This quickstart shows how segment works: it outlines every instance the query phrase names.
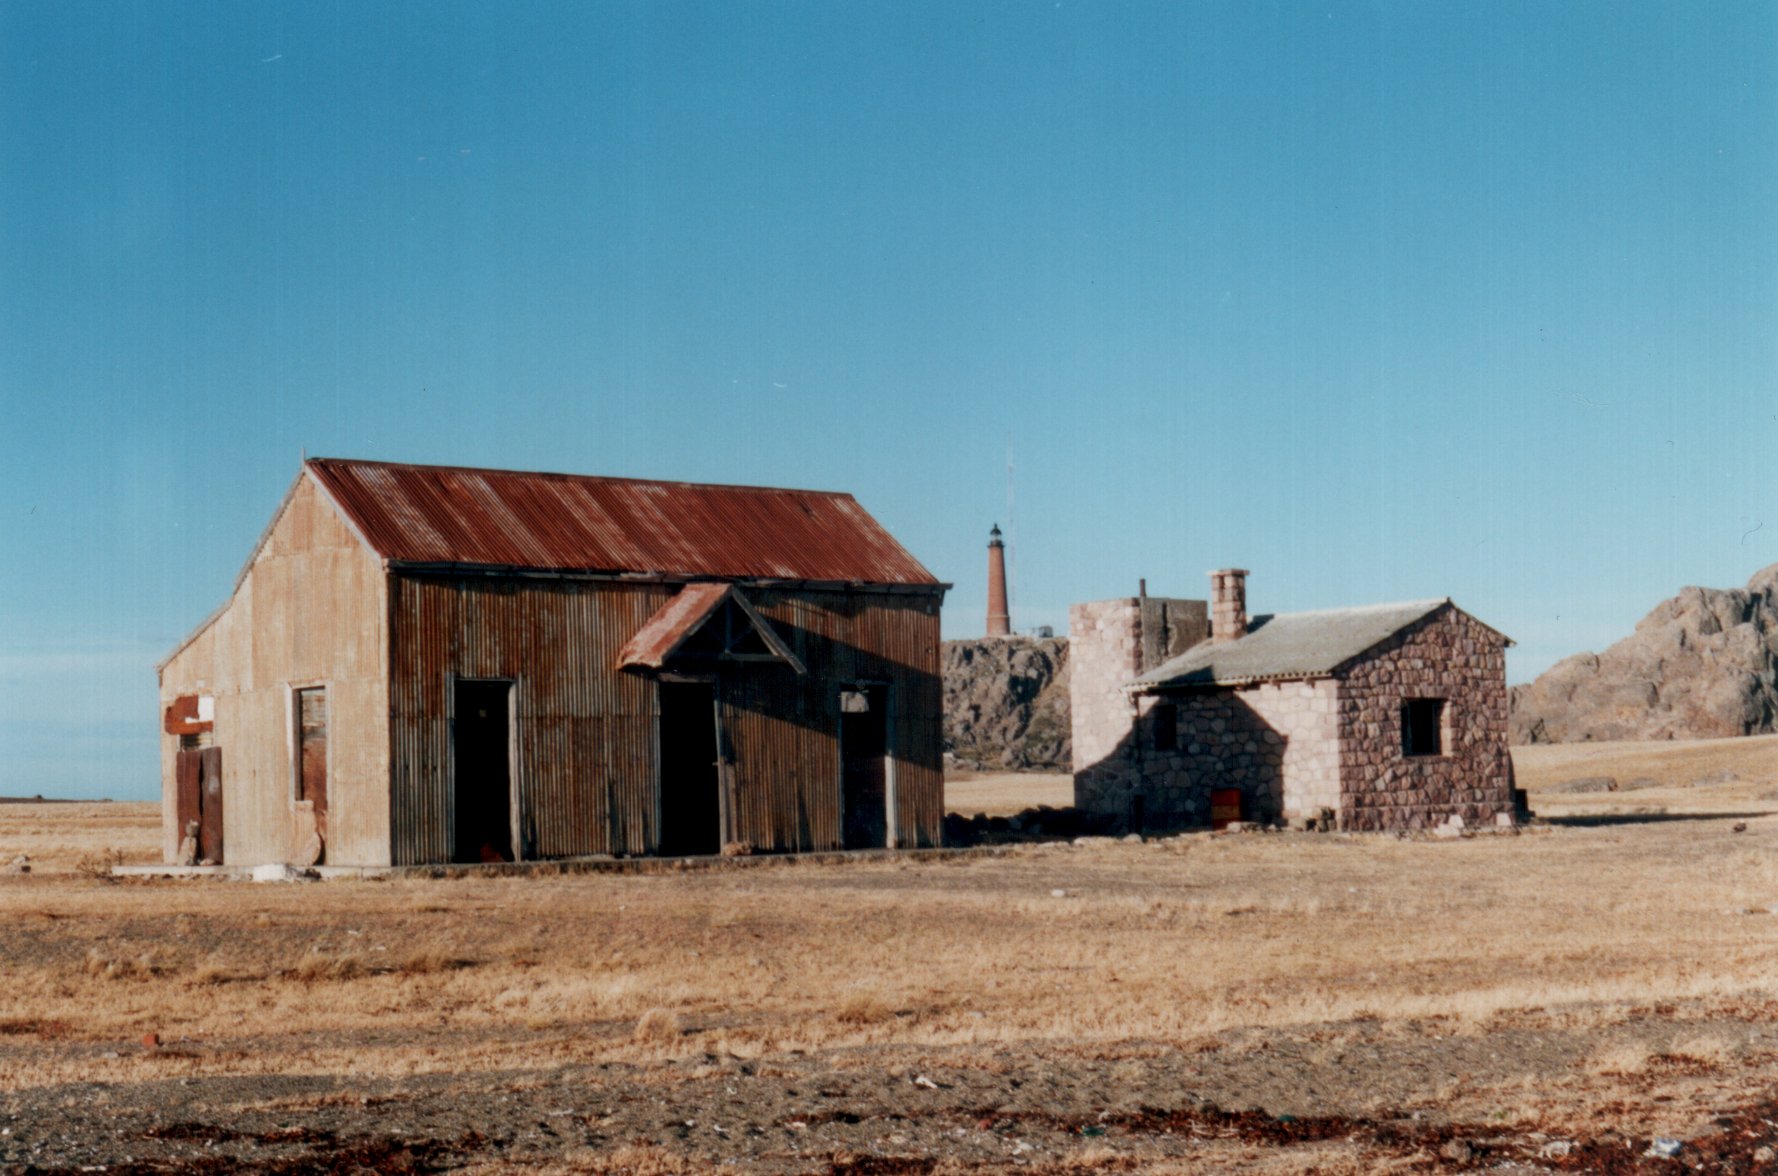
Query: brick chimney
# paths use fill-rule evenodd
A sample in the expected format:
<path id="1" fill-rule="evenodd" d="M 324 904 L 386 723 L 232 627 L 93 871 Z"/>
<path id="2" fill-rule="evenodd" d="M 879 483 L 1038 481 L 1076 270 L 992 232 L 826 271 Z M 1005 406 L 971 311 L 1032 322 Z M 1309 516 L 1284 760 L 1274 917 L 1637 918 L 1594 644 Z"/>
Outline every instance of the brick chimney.
<path id="1" fill-rule="evenodd" d="M 1246 635 L 1249 628 L 1245 597 L 1245 579 L 1248 574 L 1247 570 L 1230 568 L 1211 572 L 1212 586 L 1211 613 L 1211 640 L 1218 643 L 1236 640 Z"/>
<path id="2" fill-rule="evenodd" d="M 1011 631 L 1007 592 L 1004 544 L 997 524 L 991 529 L 988 547 L 988 582 L 987 637 L 1010 637 Z"/>

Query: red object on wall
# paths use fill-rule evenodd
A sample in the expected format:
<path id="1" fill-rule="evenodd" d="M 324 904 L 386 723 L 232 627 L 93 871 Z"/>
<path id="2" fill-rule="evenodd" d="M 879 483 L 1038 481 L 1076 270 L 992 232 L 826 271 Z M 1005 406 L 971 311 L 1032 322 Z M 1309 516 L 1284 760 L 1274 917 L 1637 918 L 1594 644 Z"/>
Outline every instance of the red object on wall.
<path id="1" fill-rule="evenodd" d="M 1242 792 L 1238 789 L 1214 789 L 1210 794 L 1212 830 L 1221 830 L 1229 824 L 1242 819 Z"/>
<path id="2" fill-rule="evenodd" d="M 175 699 L 164 711 L 164 729 L 166 733 L 178 735 L 197 734 L 212 731 L 214 722 L 199 719 L 199 695 L 184 695 Z"/>

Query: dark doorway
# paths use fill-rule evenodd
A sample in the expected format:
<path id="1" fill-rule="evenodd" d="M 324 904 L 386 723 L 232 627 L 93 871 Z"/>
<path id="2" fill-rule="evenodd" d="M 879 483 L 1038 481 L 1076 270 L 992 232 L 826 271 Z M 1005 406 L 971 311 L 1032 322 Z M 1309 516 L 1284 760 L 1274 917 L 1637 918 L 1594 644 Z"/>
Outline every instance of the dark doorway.
<path id="1" fill-rule="evenodd" d="M 453 803 L 454 825 L 453 862 L 499 862 L 512 860 L 510 708 L 512 693 L 511 682 L 460 680 L 455 683 L 453 745 L 455 769 Z"/>
<path id="2" fill-rule="evenodd" d="M 664 856 L 714 855 L 720 853 L 723 836 L 714 689 L 711 683 L 660 682 L 659 686 L 660 798 L 661 825 L 658 852 Z"/>
<path id="3" fill-rule="evenodd" d="M 888 843 L 887 777 L 887 689 L 882 686 L 862 686 L 841 692 L 840 741 L 842 788 L 843 844 L 846 849 L 885 847 Z"/>
<path id="4" fill-rule="evenodd" d="M 221 864 L 223 860 L 223 829 L 222 786 L 220 762 L 221 748 L 211 747 L 181 748 L 176 755 L 176 811 L 182 840 L 196 827 L 196 860 L 200 863 Z"/>

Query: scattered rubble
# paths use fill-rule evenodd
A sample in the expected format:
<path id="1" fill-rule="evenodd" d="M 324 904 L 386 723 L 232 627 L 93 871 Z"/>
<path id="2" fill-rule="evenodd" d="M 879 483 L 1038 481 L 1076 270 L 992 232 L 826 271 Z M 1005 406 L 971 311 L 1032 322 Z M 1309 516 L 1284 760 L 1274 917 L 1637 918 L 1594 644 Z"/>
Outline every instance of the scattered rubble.
<path id="1" fill-rule="evenodd" d="M 253 867 L 250 873 L 251 880 L 256 883 L 279 882 L 297 882 L 318 880 L 320 876 L 318 872 L 312 869 L 304 869 L 282 864 L 274 863 Z"/>
<path id="2" fill-rule="evenodd" d="M 1552 794 L 1582 794 L 1612 792 L 1618 790 L 1618 781 L 1612 776 L 1592 776 L 1561 781 L 1545 787 L 1541 791 Z"/>

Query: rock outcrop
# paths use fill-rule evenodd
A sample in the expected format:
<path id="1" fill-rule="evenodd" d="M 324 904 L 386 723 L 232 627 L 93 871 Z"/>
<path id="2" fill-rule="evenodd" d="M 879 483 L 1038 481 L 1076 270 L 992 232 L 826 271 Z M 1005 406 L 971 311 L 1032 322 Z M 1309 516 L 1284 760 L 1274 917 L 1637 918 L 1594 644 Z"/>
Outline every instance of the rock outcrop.
<path id="1" fill-rule="evenodd" d="M 944 642 L 942 653 L 944 738 L 945 750 L 957 766 L 990 770 L 1070 771 L 1071 759 L 1067 638 L 1012 637 Z"/>
<path id="2" fill-rule="evenodd" d="M 1513 743 L 1683 739 L 1770 733 L 1778 729 L 1778 563 L 1755 574 L 1744 589 L 1725 590 L 1689 587 L 1652 610 L 1629 636 L 1600 654 L 1584 653 L 1566 659 L 1529 684 L 1512 688 L 1509 734 Z"/>

